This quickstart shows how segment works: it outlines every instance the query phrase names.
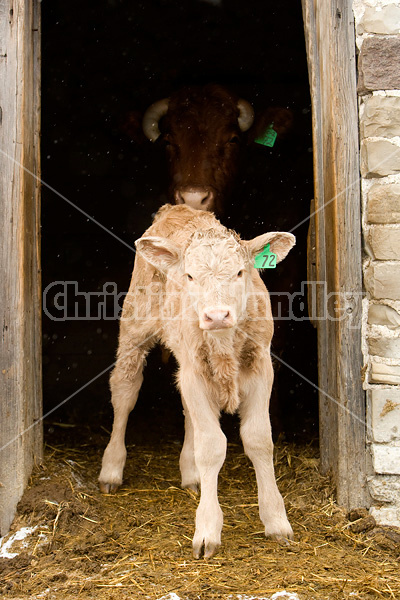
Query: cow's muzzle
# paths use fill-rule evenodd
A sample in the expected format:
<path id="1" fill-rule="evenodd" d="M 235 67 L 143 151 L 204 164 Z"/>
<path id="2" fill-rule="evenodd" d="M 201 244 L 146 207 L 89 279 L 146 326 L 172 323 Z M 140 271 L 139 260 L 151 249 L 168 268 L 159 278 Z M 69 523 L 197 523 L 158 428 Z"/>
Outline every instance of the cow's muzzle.
<path id="1" fill-rule="evenodd" d="M 199 323 L 200 328 L 204 330 L 220 330 L 230 328 L 234 326 L 236 322 L 236 319 L 232 310 L 229 307 L 222 306 L 218 307 L 209 307 L 203 310 L 200 316 Z"/>
<path id="2" fill-rule="evenodd" d="M 185 186 L 174 189 L 174 199 L 176 204 L 184 204 L 198 210 L 209 211 L 214 211 L 214 206 L 215 194 L 211 189 L 199 186 Z"/>

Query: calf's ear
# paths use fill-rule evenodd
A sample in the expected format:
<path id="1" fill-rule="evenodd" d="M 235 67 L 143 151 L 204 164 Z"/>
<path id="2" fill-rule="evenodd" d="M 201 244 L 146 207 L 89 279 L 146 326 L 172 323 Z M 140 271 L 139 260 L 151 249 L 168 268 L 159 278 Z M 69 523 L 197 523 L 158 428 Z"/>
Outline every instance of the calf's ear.
<path id="1" fill-rule="evenodd" d="M 138 239 L 135 244 L 138 253 L 145 258 L 145 260 L 161 271 L 167 271 L 172 266 L 176 265 L 181 259 L 181 250 L 175 243 L 165 238 L 154 236 L 149 236 Z"/>
<path id="2" fill-rule="evenodd" d="M 287 255 L 291 249 L 295 244 L 296 240 L 295 236 L 290 233 L 284 232 L 269 232 L 256 237 L 251 240 L 243 242 L 249 250 L 252 261 L 258 253 L 262 252 L 268 243 L 270 246 L 270 252 L 276 254 L 278 262 L 282 261 Z"/>

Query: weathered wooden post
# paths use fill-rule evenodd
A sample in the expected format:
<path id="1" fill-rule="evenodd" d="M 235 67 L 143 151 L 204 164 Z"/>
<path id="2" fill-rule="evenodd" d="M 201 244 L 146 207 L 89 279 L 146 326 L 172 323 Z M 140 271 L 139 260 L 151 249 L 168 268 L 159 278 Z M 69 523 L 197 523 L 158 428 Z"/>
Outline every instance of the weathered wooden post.
<path id="1" fill-rule="evenodd" d="M 38 178 L 40 174 L 39 142 L 40 114 L 40 6 L 39 0 L 0 0 L 0 234 L 0 323 L 1 333 L 0 356 L 0 536 L 7 532 L 35 461 L 40 459 L 42 450 L 41 399 L 40 240 L 39 232 L 40 218 L 40 190 Z"/>
<path id="2" fill-rule="evenodd" d="M 319 299 L 318 342 L 321 465 L 324 472 L 331 472 L 336 485 L 338 503 L 349 508 L 369 505 L 366 474 L 366 441 L 365 396 L 362 385 L 361 307 L 362 295 L 362 264 L 359 149 L 354 24 L 351 0 L 302 0 L 313 112 L 314 177 L 315 183 L 315 268 L 317 281 L 324 282 L 326 295 L 321 294 Z"/>

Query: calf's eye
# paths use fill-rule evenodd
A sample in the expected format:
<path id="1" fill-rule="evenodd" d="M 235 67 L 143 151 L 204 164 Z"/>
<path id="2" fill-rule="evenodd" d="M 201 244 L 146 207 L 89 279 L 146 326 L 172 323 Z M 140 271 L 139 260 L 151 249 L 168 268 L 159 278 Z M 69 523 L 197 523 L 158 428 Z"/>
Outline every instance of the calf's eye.
<path id="1" fill-rule="evenodd" d="M 187 274 L 187 277 L 189 281 L 193 281 L 193 277 L 189 274 Z"/>
<path id="2" fill-rule="evenodd" d="M 239 278 L 243 276 L 243 270 L 241 270 L 237 273 L 237 277 Z"/>

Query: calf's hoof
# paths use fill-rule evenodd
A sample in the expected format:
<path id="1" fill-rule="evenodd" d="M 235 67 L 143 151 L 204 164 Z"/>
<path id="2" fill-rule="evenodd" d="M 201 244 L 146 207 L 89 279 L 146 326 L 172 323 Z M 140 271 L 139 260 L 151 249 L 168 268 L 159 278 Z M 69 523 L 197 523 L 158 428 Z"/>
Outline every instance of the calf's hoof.
<path id="1" fill-rule="evenodd" d="M 182 484 L 181 488 L 186 489 L 192 491 L 196 494 L 200 493 L 199 492 L 199 484 L 195 483 L 190 483 L 192 484 Z"/>
<path id="2" fill-rule="evenodd" d="M 203 553 L 204 559 L 209 559 L 213 557 L 217 552 L 220 546 L 220 542 L 208 542 L 204 540 L 200 540 L 196 541 L 194 539 L 193 544 L 193 554 L 194 558 L 199 559 Z"/>
<path id="3" fill-rule="evenodd" d="M 293 531 L 288 521 L 287 523 L 278 527 L 265 526 L 265 535 L 267 538 L 275 540 L 282 544 L 288 544 L 289 540 L 293 540 L 294 536 Z"/>
<path id="4" fill-rule="evenodd" d="M 108 494 L 115 493 L 118 489 L 120 487 L 119 484 L 112 484 L 99 481 L 99 488 L 102 494 Z"/>
<path id="5" fill-rule="evenodd" d="M 281 536 L 277 536 L 272 538 L 270 538 L 277 542 L 280 546 L 287 547 L 291 546 L 291 541 L 293 540 L 293 536 L 292 538 L 289 538 Z"/>

